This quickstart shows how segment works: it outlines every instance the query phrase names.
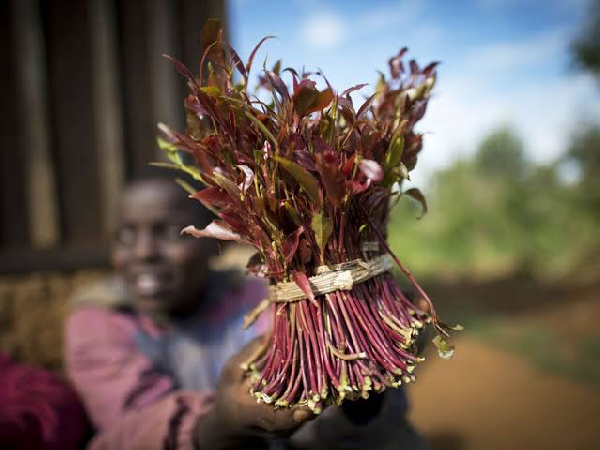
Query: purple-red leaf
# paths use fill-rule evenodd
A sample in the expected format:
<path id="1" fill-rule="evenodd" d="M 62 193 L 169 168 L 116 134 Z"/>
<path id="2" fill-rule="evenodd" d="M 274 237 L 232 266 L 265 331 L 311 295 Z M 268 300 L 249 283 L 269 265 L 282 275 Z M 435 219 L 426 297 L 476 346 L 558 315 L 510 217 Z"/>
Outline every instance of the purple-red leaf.
<path id="1" fill-rule="evenodd" d="M 411 72 L 411 75 L 418 75 L 419 71 L 419 69 L 418 65 L 415 60 L 410 60 L 409 64 Z"/>
<path id="2" fill-rule="evenodd" d="M 308 88 L 298 89 L 294 94 L 293 99 L 293 103 L 294 109 L 300 118 L 307 114 L 306 110 L 307 111 L 316 100 L 318 96 L 318 92 L 316 89 Z"/>
<path id="3" fill-rule="evenodd" d="M 230 196 L 222 189 L 218 187 L 214 186 L 210 186 L 201 190 L 190 196 L 190 198 L 193 198 L 199 201 L 205 206 L 211 210 L 218 209 L 228 208 L 234 205 Z"/>
<path id="4" fill-rule="evenodd" d="M 357 181 L 348 181 L 347 184 L 351 190 L 351 194 L 355 195 L 359 194 L 367 190 L 370 186 L 371 180 L 367 179 L 365 183 L 361 183 Z"/>
<path id="5" fill-rule="evenodd" d="M 244 78 L 247 78 L 247 74 L 246 69 L 241 59 L 235 50 L 228 43 L 228 48 L 231 55 L 231 59 L 237 69 Z"/>
<path id="6" fill-rule="evenodd" d="M 399 78 L 404 71 L 404 67 L 402 61 L 403 55 L 407 52 L 407 48 L 403 47 L 396 56 L 389 60 L 390 71 L 393 79 Z"/>
<path id="7" fill-rule="evenodd" d="M 282 79 L 278 75 L 271 71 L 265 71 L 265 75 L 267 79 L 273 88 L 281 97 L 285 101 L 290 99 L 290 95 L 286 86 Z"/>
<path id="8" fill-rule="evenodd" d="M 330 89 L 326 89 L 319 92 L 316 100 L 308 109 L 304 114 L 308 114 L 314 112 L 319 111 L 327 107 L 332 101 L 334 97 L 333 91 Z"/>
<path id="9" fill-rule="evenodd" d="M 419 219 L 423 217 L 427 212 L 428 210 L 426 199 L 423 193 L 419 189 L 415 188 L 411 188 L 407 190 L 402 194 L 409 196 L 421 205 L 421 214 L 419 217 Z"/>
<path id="10" fill-rule="evenodd" d="M 328 199 L 334 207 L 338 206 L 346 193 L 345 179 L 338 165 L 334 163 L 327 162 L 325 158 L 323 158 L 321 154 L 317 154 L 317 168 L 321 176 L 321 180 L 327 197 Z"/>
<path id="11" fill-rule="evenodd" d="M 288 237 L 284 243 L 282 249 L 285 260 L 288 264 L 290 264 L 295 254 L 298 249 L 300 235 L 304 232 L 304 228 L 301 224 L 293 233 L 291 233 Z"/>
<path id="12" fill-rule="evenodd" d="M 295 282 L 311 302 L 317 306 L 317 303 L 314 294 L 310 285 L 310 281 L 305 273 L 295 270 L 292 272 L 292 276 Z"/>
<path id="13" fill-rule="evenodd" d="M 303 264 L 305 264 L 309 263 L 312 257 L 312 252 L 311 247 L 307 240 L 305 239 L 301 239 L 299 245 L 299 251 L 300 259 Z"/>
<path id="14" fill-rule="evenodd" d="M 355 91 L 359 90 L 368 85 L 368 83 L 362 83 L 364 84 L 359 84 L 351 87 L 342 92 L 341 97 L 343 97 L 352 92 Z"/>
<path id="15" fill-rule="evenodd" d="M 422 74 L 427 77 L 431 75 L 434 71 L 434 70 L 438 64 L 440 63 L 436 61 L 429 64 L 422 70 Z"/>
<path id="16" fill-rule="evenodd" d="M 246 64 L 245 69 L 247 74 L 249 73 L 256 53 L 261 46 L 266 40 L 274 38 L 276 36 L 265 36 L 255 47 L 252 51 L 250 55 Z"/>
<path id="17" fill-rule="evenodd" d="M 368 98 L 359 109 L 356 115 L 357 118 L 359 119 L 366 113 L 373 102 L 377 94 L 378 93 L 375 93 Z"/>
<path id="18" fill-rule="evenodd" d="M 315 84 L 312 80 L 304 79 L 294 88 L 294 93 L 292 98 L 294 106 L 294 109 L 300 118 L 301 118 L 313 112 L 320 111 L 329 105 L 334 98 L 333 90 L 328 88 L 322 91 L 318 91 L 315 87 Z"/>
<path id="19" fill-rule="evenodd" d="M 166 54 L 161 55 L 166 59 L 170 61 L 175 67 L 185 78 L 193 83 L 195 82 L 195 78 L 183 63 L 170 56 Z"/>

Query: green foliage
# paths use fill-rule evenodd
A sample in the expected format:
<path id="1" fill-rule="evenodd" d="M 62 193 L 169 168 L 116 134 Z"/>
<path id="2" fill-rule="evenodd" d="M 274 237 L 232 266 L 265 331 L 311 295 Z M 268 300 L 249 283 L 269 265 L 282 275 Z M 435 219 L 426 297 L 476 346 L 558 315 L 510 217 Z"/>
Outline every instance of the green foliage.
<path id="1" fill-rule="evenodd" d="M 577 186 L 576 199 L 581 209 L 587 209 L 596 219 L 600 219 L 600 125 L 588 125 L 580 130 L 573 136 L 572 141 L 567 154 L 567 160 L 573 162 L 580 168 L 581 176 Z"/>
<path id="2" fill-rule="evenodd" d="M 580 66 L 593 74 L 600 79 L 600 0 L 595 0 L 590 4 L 587 25 L 582 31 L 581 35 L 573 42 L 571 47 L 574 60 Z"/>
<path id="3" fill-rule="evenodd" d="M 514 180 L 522 176 L 526 168 L 523 146 L 521 139 L 517 136 L 507 127 L 503 127 L 493 132 L 482 141 L 476 154 L 475 161 L 476 168 L 484 175 L 491 176 L 496 178 L 501 177 Z"/>
<path id="4" fill-rule="evenodd" d="M 582 261 L 592 254 L 599 254 L 600 240 L 597 233 L 598 219 L 598 207 L 595 199 L 600 190 L 596 184 L 600 178 L 598 171 L 598 156 L 600 152 L 600 135 L 597 128 L 593 127 L 575 136 L 568 155 L 585 167 L 581 180 L 568 184 L 559 177 L 560 165 L 566 158 L 548 166 L 537 166 L 526 160 L 520 139 L 505 127 L 486 137 L 472 158 L 459 161 L 435 174 L 430 188 L 426 193 L 430 207 L 430 213 L 418 222 L 415 218 L 419 216 L 418 207 L 403 197 L 391 215 L 389 241 L 392 247 L 416 272 L 442 275 L 491 276 L 517 272 L 531 276 L 566 276 L 578 270 Z"/>
<path id="5" fill-rule="evenodd" d="M 311 222 L 311 226 L 314 232 L 317 244 L 322 252 L 325 247 L 333 231 L 333 223 L 331 218 L 325 217 L 322 212 L 314 213 L 314 215 Z"/>

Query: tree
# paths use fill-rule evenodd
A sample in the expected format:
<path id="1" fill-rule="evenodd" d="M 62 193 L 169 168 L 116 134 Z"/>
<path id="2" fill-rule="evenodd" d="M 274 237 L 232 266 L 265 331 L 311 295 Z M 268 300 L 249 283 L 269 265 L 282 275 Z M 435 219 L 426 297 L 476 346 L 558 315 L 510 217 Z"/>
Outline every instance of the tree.
<path id="1" fill-rule="evenodd" d="M 588 22 L 579 37 L 572 43 L 571 48 L 572 54 L 576 64 L 585 70 L 590 71 L 600 82 L 600 0 L 596 0 L 591 3 L 588 15 Z"/>
<path id="2" fill-rule="evenodd" d="M 600 218 L 600 124 L 586 126 L 572 137 L 571 143 L 567 154 L 567 158 L 574 160 L 581 169 L 581 179 L 577 189 L 577 193 L 583 207 L 588 208 L 590 213 Z"/>
<path id="3" fill-rule="evenodd" d="M 502 127 L 488 135 L 480 144 L 475 155 L 475 164 L 476 170 L 484 176 L 489 177 L 499 178 L 512 181 L 520 179 L 524 175 L 527 162 L 524 153 L 522 140 L 513 132 L 507 127 Z"/>

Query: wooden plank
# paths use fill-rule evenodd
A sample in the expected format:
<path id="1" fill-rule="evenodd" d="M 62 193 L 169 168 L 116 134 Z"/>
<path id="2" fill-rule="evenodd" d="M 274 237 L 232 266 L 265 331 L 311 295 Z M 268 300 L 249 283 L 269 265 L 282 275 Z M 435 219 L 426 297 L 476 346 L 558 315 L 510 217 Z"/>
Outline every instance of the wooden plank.
<path id="1" fill-rule="evenodd" d="M 18 118 L 22 132 L 23 143 L 22 149 L 27 159 L 27 174 L 26 181 L 28 188 L 29 229 L 32 248 L 50 248 L 59 242 L 58 202 L 57 201 L 53 162 L 50 153 L 50 137 L 47 98 L 45 46 L 38 2 L 34 0 L 21 0 L 16 3 L 14 21 L 16 32 L 17 58 L 16 63 L 18 96 L 20 105 Z"/>
<path id="2" fill-rule="evenodd" d="M 46 28 L 50 100 L 53 123 L 54 143 L 61 216 L 61 232 L 65 243 L 88 243 L 97 241 L 103 237 L 103 221 L 98 162 L 100 157 L 97 145 L 94 125 L 93 66 L 92 61 L 91 26 L 89 2 L 74 0 L 54 0 L 45 4 L 47 9 L 44 13 L 46 20 Z"/>
<path id="3" fill-rule="evenodd" d="M 81 271 L 82 268 L 88 269 L 95 268 L 110 268 L 110 250 L 106 245 L 102 246 L 89 246 L 80 244 L 76 247 L 59 247 L 47 250 L 42 250 L 36 251 L 31 249 L 7 250 L 0 252 L 0 274 L 16 274 L 29 273 L 39 271 L 57 271 L 64 272 Z"/>
<path id="4" fill-rule="evenodd" d="M 18 94 L 17 60 L 19 56 L 17 52 L 15 23 L 16 5 L 17 0 L 0 2 L 0 59 L 0 96 L 1 100 L 0 105 L 0 246 L 3 250 L 12 247 L 21 248 L 29 244 L 29 219 L 27 181 L 27 169 L 26 152 L 23 147 L 24 143 L 23 136 L 25 130 L 20 119 L 22 108 L 22 100 Z"/>
<path id="5" fill-rule="evenodd" d="M 144 0 L 130 0 L 117 3 L 118 24 L 120 39 L 120 62 L 122 70 L 123 90 L 124 132 L 124 144 L 126 149 L 125 170 L 127 178 L 134 178 L 140 176 L 147 170 L 148 164 L 153 158 L 155 146 L 154 130 L 156 126 L 154 122 L 152 93 L 153 83 L 151 69 L 149 46 L 149 37 L 152 32 L 152 27 L 150 3 Z"/>
<path id="6" fill-rule="evenodd" d="M 177 59 L 181 59 L 181 39 L 177 39 L 180 18 L 176 2 L 168 0 L 150 0 L 153 31 L 150 37 L 150 60 L 153 85 L 152 91 L 154 123 L 164 122 L 175 129 L 183 129 L 184 124 L 183 93 L 181 87 L 182 79 L 171 63 L 163 58 L 164 53 Z M 154 159 L 166 160 L 166 155 L 155 146 Z M 156 127 L 152 132 L 157 135 Z"/>
<path id="7" fill-rule="evenodd" d="M 104 213 L 103 231 L 107 237 L 117 225 L 119 204 L 124 180 L 123 117 L 121 96 L 122 92 L 118 58 L 116 13 L 113 2 L 109 0 L 90 0 L 92 31 L 93 95 L 95 108 L 94 123 L 97 146 L 100 150 L 99 166 L 102 202 Z"/>

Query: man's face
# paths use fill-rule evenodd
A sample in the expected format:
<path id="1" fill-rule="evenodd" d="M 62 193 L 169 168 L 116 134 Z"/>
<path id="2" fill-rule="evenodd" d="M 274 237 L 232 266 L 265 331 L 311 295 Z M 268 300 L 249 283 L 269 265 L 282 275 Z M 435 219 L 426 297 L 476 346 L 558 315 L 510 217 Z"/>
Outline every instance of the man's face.
<path id="1" fill-rule="evenodd" d="M 197 221 L 192 209 L 194 205 L 170 182 L 152 180 L 135 184 L 127 190 L 124 195 L 121 215 L 121 221 L 113 251 L 113 263 L 116 269 L 122 276 L 128 291 L 132 296 L 140 313 L 152 316 L 171 316 L 187 312 L 194 308 L 201 299 L 207 278 L 208 259 L 214 252 L 216 243 L 207 239 L 196 239 L 180 235 L 181 228 Z"/>

